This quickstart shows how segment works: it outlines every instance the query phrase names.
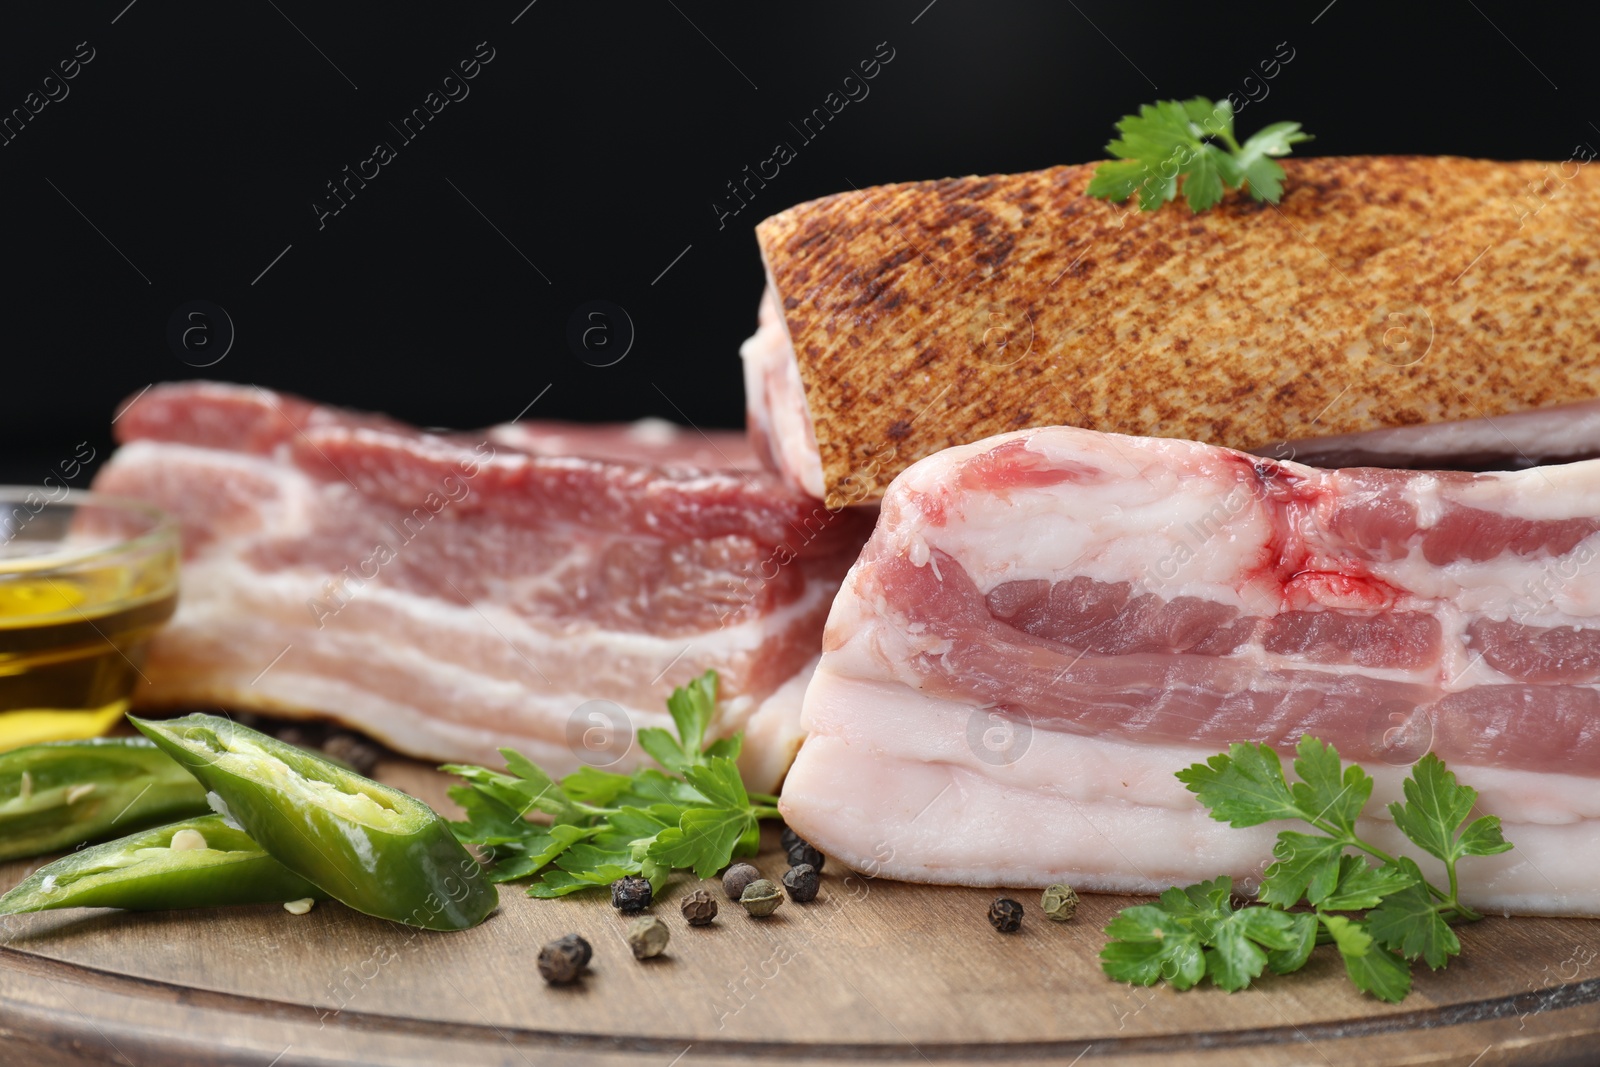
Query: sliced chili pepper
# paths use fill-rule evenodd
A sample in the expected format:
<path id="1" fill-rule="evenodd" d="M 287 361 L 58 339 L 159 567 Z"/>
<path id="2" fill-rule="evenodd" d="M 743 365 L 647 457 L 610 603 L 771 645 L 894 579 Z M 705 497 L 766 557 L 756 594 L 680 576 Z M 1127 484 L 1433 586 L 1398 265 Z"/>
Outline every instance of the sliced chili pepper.
<path id="1" fill-rule="evenodd" d="M 155 745 L 142 737 L 40 743 L 0 754 L 0 860 L 37 855 L 209 811 L 204 790 L 194 778 Z"/>
<path id="2" fill-rule="evenodd" d="M 157 910 L 291 901 L 307 897 L 324 898 L 328 895 L 272 858 L 243 831 L 229 826 L 222 815 L 208 815 L 162 826 L 73 852 L 37 870 L 0 898 L 0 915 L 72 907 L 114 907 L 135 910 Z"/>
<path id="3" fill-rule="evenodd" d="M 435 930 L 465 929 L 482 921 L 498 904 L 498 893 L 479 864 L 454 837 L 447 824 L 419 799 L 361 776 L 330 761 L 220 717 L 196 714 L 163 721 L 129 720 L 198 779 L 217 798 L 212 801 L 274 857 L 346 905 L 368 914 Z"/>

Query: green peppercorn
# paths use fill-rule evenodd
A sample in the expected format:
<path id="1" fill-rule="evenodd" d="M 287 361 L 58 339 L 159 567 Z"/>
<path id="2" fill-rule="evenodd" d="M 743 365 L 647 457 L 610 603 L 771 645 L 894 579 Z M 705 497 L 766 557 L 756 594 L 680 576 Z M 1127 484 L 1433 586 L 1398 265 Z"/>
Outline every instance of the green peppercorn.
<path id="1" fill-rule="evenodd" d="M 797 903 L 807 903 L 814 900 L 818 892 L 820 879 L 816 868 L 808 864 L 800 864 L 789 869 L 781 878 L 791 900 Z"/>
<path id="2" fill-rule="evenodd" d="M 751 882 L 745 887 L 740 897 L 740 903 L 752 917 L 763 918 L 772 914 L 783 901 L 783 893 L 776 885 L 767 879 L 761 878 Z"/>
<path id="3" fill-rule="evenodd" d="M 1045 889 L 1041 897 L 1041 908 L 1048 919 L 1058 922 L 1068 922 L 1074 917 L 1079 901 L 1078 894 L 1070 887 L 1064 884 L 1052 884 Z"/>
<path id="4" fill-rule="evenodd" d="M 745 888 L 751 883 L 761 878 L 760 872 L 753 866 L 747 863 L 737 863 L 727 868 L 722 877 L 722 886 L 729 899 L 739 901 Z"/>
<path id="5" fill-rule="evenodd" d="M 644 911 L 652 902 L 653 892 L 649 880 L 641 876 L 632 875 L 616 880 L 611 884 L 612 906 L 625 914 L 632 914 Z"/>
<path id="6" fill-rule="evenodd" d="M 665 950 L 670 938 L 670 932 L 666 924 L 652 915 L 635 919 L 628 929 L 627 941 L 635 958 L 641 960 L 658 956 Z"/>
<path id="7" fill-rule="evenodd" d="M 821 852 L 803 840 L 788 850 L 787 856 L 790 867 L 805 865 L 813 866 L 819 873 L 823 868 L 826 859 Z"/>
<path id="8" fill-rule="evenodd" d="M 1003 933 L 1013 933 L 1019 929 L 1023 918 L 1023 906 L 1017 901 L 1007 898 L 997 898 L 991 905 L 988 912 L 988 920 L 996 930 Z"/>
<path id="9" fill-rule="evenodd" d="M 718 905 L 712 894 L 704 889 L 696 889 L 685 897 L 681 906 L 682 915 L 691 926 L 703 926 L 709 924 L 717 917 Z"/>
<path id="10" fill-rule="evenodd" d="M 586 940 L 575 934 L 570 934 L 542 946 L 537 959 L 537 967 L 540 974 L 549 984 L 568 984 L 577 980 L 582 974 L 592 955 L 592 948 Z"/>

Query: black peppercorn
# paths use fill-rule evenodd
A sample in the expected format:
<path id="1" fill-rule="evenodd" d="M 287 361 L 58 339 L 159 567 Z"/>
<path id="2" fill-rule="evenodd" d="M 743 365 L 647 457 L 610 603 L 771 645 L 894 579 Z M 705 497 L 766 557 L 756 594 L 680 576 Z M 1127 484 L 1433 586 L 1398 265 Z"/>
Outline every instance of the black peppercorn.
<path id="1" fill-rule="evenodd" d="M 644 877 L 633 875 L 616 880 L 611 884 L 612 898 L 612 905 L 625 914 L 639 913 L 651 905 L 653 892 L 649 881 Z"/>
<path id="2" fill-rule="evenodd" d="M 819 883 L 819 875 L 815 867 L 809 864 L 801 864 L 790 868 L 781 878 L 791 900 L 797 903 L 807 903 L 813 901 L 818 893 Z"/>
<path id="3" fill-rule="evenodd" d="M 794 830 L 785 826 L 781 834 L 780 839 L 781 847 L 786 853 L 794 849 L 797 845 L 805 842 Z"/>
<path id="4" fill-rule="evenodd" d="M 825 858 L 822 853 L 810 844 L 802 840 L 787 851 L 788 861 L 791 867 L 806 865 L 813 867 L 820 873 L 825 863 Z"/>
<path id="5" fill-rule="evenodd" d="M 988 912 L 989 921 L 996 930 L 1003 933 L 1013 933 L 1019 929 L 1023 918 L 1023 906 L 1017 901 L 1007 898 L 997 898 L 991 905 Z"/>
<path id="6" fill-rule="evenodd" d="M 569 933 L 551 944 L 571 945 L 578 954 L 580 969 L 588 966 L 592 958 L 592 947 L 588 941 L 576 933 Z"/>
<path id="7" fill-rule="evenodd" d="M 681 910 L 684 917 L 690 926 L 702 926 L 710 924 L 716 917 L 718 912 L 718 904 L 712 895 L 704 889 L 696 889 L 683 900 Z"/>
<path id="8" fill-rule="evenodd" d="M 760 872 L 750 864 L 744 863 L 737 863 L 727 868 L 722 877 L 722 886 L 729 899 L 737 901 L 741 898 L 744 888 L 754 881 L 761 878 Z"/>
<path id="9" fill-rule="evenodd" d="M 592 956 L 592 948 L 586 940 L 575 934 L 570 934 L 542 946 L 537 959 L 537 967 L 541 976 L 550 984 L 569 984 L 580 977 Z"/>

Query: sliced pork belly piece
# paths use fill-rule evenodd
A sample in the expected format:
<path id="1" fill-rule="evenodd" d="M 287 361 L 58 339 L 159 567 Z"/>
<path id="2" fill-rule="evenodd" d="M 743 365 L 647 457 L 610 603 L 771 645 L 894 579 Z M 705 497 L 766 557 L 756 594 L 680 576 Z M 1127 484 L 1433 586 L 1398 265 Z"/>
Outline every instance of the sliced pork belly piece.
<path id="1" fill-rule="evenodd" d="M 582 762 L 624 769 L 643 759 L 628 730 L 670 723 L 663 701 L 672 688 L 712 667 L 720 672 L 724 733 L 751 726 L 746 765 L 754 780 L 773 786 L 798 745 L 798 700 L 818 654 L 822 624 L 840 580 L 867 535 L 870 518 L 829 512 L 764 473 L 691 465 L 716 439 L 693 441 L 655 427 L 510 426 L 477 436 L 423 433 L 388 419 L 356 415 L 254 388 L 186 383 L 153 388 L 124 410 L 114 427 L 123 444 L 96 479 L 94 489 L 150 500 L 179 516 L 185 547 L 180 608 L 153 644 L 137 702 L 144 707 L 208 705 L 335 718 L 420 758 L 495 761 L 497 747 L 510 744 L 551 769 L 572 769 Z M 631 455 L 665 458 L 666 466 L 624 459 Z M 605 458 L 551 453 L 569 447 Z"/>
<path id="2" fill-rule="evenodd" d="M 917 881 L 1012 886 L 1063 882 L 1100 891 L 1153 891 L 1226 873 L 1248 883 L 1267 864 L 1277 826 L 1238 831 L 1212 820 L 1172 773 L 1237 741 L 1261 741 L 1286 751 L 1306 732 L 1333 743 L 1380 782 L 1364 831 L 1390 848 L 1404 844 L 1384 811 L 1410 764 L 1431 748 L 1481 794 L 1481 810 L 1500 815 L 1515 851 L 1472 861 L 1466 891 L 1474 905 L 1536 913 L 1600 913 L 1600 460 L 1501 474 L 1317 469 L 1189 442 L 1047 427 L 947 450 L 912 466 L 889 487 L 877 528 L 835 602 L 802 719 L 809 736 L 784 786 L 783 813 L 798 833 L 855 868 Z"/>

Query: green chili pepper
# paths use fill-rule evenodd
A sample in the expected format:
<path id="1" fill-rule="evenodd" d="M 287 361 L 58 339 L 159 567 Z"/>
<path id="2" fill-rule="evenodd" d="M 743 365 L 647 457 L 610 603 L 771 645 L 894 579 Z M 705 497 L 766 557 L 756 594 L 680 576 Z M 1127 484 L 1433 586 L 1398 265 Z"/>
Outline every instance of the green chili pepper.
<path id="1" fill-rule="evenodd" d="M 324 898 L 328 895 L 272 858 L 243 831 L 229 826 L 222 815 L 208 815 L 155 828 L 73 852 L 37 870 L 0 899 L 0 915 L 72 907 L 115 907 L 133 910 L 156 910 L 258 903 L 277 903 L 310 897 Z"/>
<path id="2" fill-rule="evenodd" d="M 130 721 L 198 779 L 214 795 L 213 804 L 237 821 L 272 856 L 340 901 L 364 913 L 430 929 L 455 930 L 477 925 L 498 905 L 498 893 L 477 862 L 454 837 L 446 823 L 421 801 L 304 751 L 220 717 L 196 714 L 153 723 L 130 716 Z"/>
<path id="3" fill-rule="evenodd" d="M 60 850 L 109 836 L 208 811 L 204 789 L 181 767 L 144 737 L 39 743 L 0 754 L 0 861 Z"/>

